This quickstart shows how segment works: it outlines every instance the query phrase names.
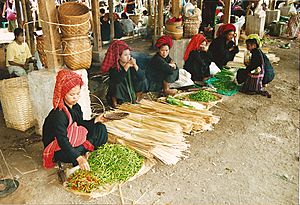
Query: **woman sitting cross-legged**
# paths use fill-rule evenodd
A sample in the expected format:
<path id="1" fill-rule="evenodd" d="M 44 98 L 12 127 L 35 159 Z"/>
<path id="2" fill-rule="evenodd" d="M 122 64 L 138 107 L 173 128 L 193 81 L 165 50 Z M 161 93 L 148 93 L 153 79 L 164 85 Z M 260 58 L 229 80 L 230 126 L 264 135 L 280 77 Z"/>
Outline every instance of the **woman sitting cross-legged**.
<path id="1" fill-rule="evenodd" d="M 274 79 L 275 75 L 274 70 L 267 56 L 259 49 L 260 45 L 260 37 L 256 34 L 251 34 L 246 41 L 247 50 L 251 51 L 251 58 L 249 63 L 245 69 L 239 69 L 237 73 L 237 79 L 238 83 L 244 83 L 240 91 L 249 94 L 260 94 L 268 97 L 272 97 L 267 91 L 263 90 L 263 86 L 264 87 Z"/>
<path id="2" fill-rule="evenodd" d="M 170 83 L 172 83 L 179 79 L 179 70 L 177 66 L 174 61 L 173 61 L 169 55 L 169 52 L 172 47 L 172 40 L 171 36 L 167 36 L 163 36 L 158 39 L 155 45 L 157 49 L 160 49 L 158 51 L 153 57 L 150 62 L 149 67 L 146 72 L 148 81 L 149 81 L 149 91 L 154 92 L 160 92 L 163 90 L 164 93 L 168 95 L 173 95 L 177 93 L 177 89 L 171 89 L 170 87 Z"/>
<path id="3" fill-rule="evenodd" d="M 79 99 L 81 87 L 83 84 L 81 77 L 76 73 L 70 70 L 62 69 L 64 70 L 59 71 L 57 75 L 53 98 L 53 108 L 45 119 L 43 127 L 43 135 L 42 140 L 44 145 L 43 158 L 43 164 L 45 168 L 51 168 L 55 166 L 54 162 L 57 161 L 71 163 L 75 166 L 78 165 L 81 169 L 86 170 L 90 169 L 88 161 L 84 156 L 88 151 L 92 151 L 107 142 L 108 136 L 106 128 L 103 122 L 106 121 L 102 114 L 94 119 L 88 120 L 83 120 L 83 114 L 80 105 L 77 103 Z"/>
<path id="4" fill-rule="evenodd" d="M 201 34 L 197 34 L 192 37 L 192 38 L 187 47 L 184 56 L 185 65 L 184 63 L 184 69 L 191 73 L 191 77 L 193 81 L 202 81 L 209 77 L 210 75 L 210 69 L 209 67 L 212 61 L 208 53 L 207 52 L 207 39 Z"/>
<path id="5" fill-rule="evenodd" d="M 225 24 L 220 26 L 217 32 L 217 38 L 213 40 L 209 47 L 208 51 L 210 54 L 212 58 L 212 60 L 219 68 L 223 68 L 229 61 L 233 61 L 233 60 L 235 56 L 239 51 L 238 46 L 234 44 L 236 44 L 236 35 L 235 33 L 236 29 L 234 25 L 232 24 Z"/>
<path id="6" fill-rule="evenodd" d="M 109 78 L 110 76 L 109 85 L 108 98 L 114 108 L 119 104 L 126 102 L 134 103 L 139 102 L 142 98 L 142 93 L 147 90 L 147 83 L 144 71 L 138 67 L 135 59 L 131 57 L 130 50 L 129 46 L 123 41 L 119 40 L 114 40 L 109 47 L 101 67 L 101 72 L 105 73 L 109 72 Z"/>

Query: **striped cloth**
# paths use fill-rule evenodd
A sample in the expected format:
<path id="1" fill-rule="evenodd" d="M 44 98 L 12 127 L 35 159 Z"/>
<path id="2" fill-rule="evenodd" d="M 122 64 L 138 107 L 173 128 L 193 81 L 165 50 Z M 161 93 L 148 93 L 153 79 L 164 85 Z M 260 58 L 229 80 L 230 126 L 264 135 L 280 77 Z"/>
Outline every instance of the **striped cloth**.
<path id="1" fill-rule="evenodd" d="M 62 109 L 66 114 L 68 118 L 69 122 L 67 129 L 67 133 L 69 140 L 69 141 L 73 147 L 77 147 L 78 146 L 83 145 L 87 150 L 92 151 L 94 150 L 94 147 L 86 138 L 88 132 L 86 128 L 82 126 L 77 126 L 76 122 L 72 123 L 72 119 L 71 115 L 66 106 L 65 105 Z M 44 150 L 43 153 L 43 166 L 46 168 L 53 168 L 55 165 L 53 161 L 54 153 L 55 152 L 61 150 L 61 149 L 58 144 L 56 137 Z"/>

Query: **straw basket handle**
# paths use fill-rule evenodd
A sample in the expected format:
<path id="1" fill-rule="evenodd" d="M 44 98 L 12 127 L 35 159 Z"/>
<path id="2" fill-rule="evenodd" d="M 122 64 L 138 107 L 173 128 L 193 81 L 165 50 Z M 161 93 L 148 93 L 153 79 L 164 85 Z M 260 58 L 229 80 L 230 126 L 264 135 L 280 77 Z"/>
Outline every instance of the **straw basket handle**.
<path id="1" fill-rule="evenodd" d="M 92 96 L 98 100 L 102 106 L 103 110 L 103 114 L 105 114 L 106 110 L 105 111 L 105 107 L 103 103 L 100 98 L 93 94 L 90 94 L 90 96 Z"/>

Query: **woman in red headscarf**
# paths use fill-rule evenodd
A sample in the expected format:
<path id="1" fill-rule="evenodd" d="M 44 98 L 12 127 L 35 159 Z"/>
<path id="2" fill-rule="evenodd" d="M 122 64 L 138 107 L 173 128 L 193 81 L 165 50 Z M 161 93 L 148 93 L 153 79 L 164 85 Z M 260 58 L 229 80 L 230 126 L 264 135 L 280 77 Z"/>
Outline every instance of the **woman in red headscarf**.
<path id="1" fill-rule="evenodd" d="M 55 166 L 54 162 L 57 161 L 69 163 L 73 163 L 73 166 L 79 165 L 80 168 L 84 170 L 89 170 L 89 165 L 87 160 L 84 156 L 86 152 L 95 150 L 101 145 L 106 143 L 108 138 L 106 127 L 103 123 L 105 119 L 102 114 L 94 119 L 88 120 L 83 120 L 83 114 L 80 105 L 77 103 L 80 96 L 80 90 L 83 82 L 80 76 L 71 70 L 62 69 L 64 70 L 59 71 L 57 75 L 53 98 L 53 108 L 45 119 L 43 127 L 43 135 L 42 140 L 44 145 L 43 158 L 43 164 L 45 168 L 51 168 Z"/>
<path id="2" fill-rule="evenodd" d="M 183 68 L 189 72 L 192 76 L 192 80 L 195 81 L 201 81 L 206 78 L 210 76 L 210 72 L 209 67 L 211 63 L 212 62 L 208 53 L 207 52 L 207 39 L 201 34 L 197 34 L 192 37 L 192 38 L 187 47 L 185 52 L 184 59 L 185 63 Z"/>
<path id="3" fill-rule="evenodd" d="M 163 90 L 164 93 L 168 95 L 173 95 L 177 93 L 177 89 L 171 89 L 170 87 L 170 83 L 172 83 L 179 79 L 179 70 L 177 66 L 174 61 L 170 58 L 169 53 L 169 52 L 172 47 L 172 37 L 167 35 L 164 36 L 160 37 L 157 41 L 155 45 L 159 50 L 158 51 L 153 57 L 150 62 L 149 67 L 146 74 L 149 82 L 149 91 L 156 92 L 160 92 Z"/>
<path id="4" fill-rule="evenodd" d="M 130 50 L 129 46 L 123 41 L 119 40 L 114 40 L 111 44 L 108 49 L 106 55 L 102 64 L 101 71 L 104 73 L 109 72 L 110 79 L 109 84 L 109 89 L 108 96 L 112 106 L 115 107 L 119 104 L 126 102 L 134 103 L 140 101 L 142 98 L 142 93 L 147 90 L 147 84 L 144 71 L 138 67 L 135 59 L 131 57 Z"/>
<path id="5" fill-rule="evenodd" d="M 238 47 L 236 44 L 235 33 L 236 29 L 234 25 L 232 24 L 225 24 L 221 26 L 220 26 L 217 32 L 217 38 L 213 40 L 209 47 L 208 51 L 212 57 L 212 61 L 215 62 L 218 67 L 221 68 L 227 64 L 228 62 L 233 60 L 235 56 L 239 51 Z"/>

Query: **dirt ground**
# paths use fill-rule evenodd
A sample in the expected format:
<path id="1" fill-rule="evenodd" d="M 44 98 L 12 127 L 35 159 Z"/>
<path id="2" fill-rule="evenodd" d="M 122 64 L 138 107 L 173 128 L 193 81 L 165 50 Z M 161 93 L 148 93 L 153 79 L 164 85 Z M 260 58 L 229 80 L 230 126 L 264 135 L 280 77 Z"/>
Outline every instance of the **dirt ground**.
<path id="1" fill-rule="evenodd" d="M 221 119 L 214 129 L 194 136 L 188 136 L 187 140 L 191 143 L 189 158 L 181 161 L 173 167 L 158 163 L 151 171 L 137 179 L 122 186 L 123 197 L 126 203 L 147 204 L 246 204 L 267 205 L 291 205 L 298 204 L 299 179 L 298 175 L 299 163 L 299 49 L 299 40 L 276 39 L 274 43 L 268 45 L 271 51 L 281 58 L 279 64 L 274 66 L 276 70 L 276 79 L 269 85 L 268 89 L 272 95 L 271 99 L 261 96 L 248 96 L 240 93 L 224 99 L 223 103 L 212 109 Z M 89 199 L 77 196 L 63 189 L 58 182 L 55 169 L 49 170 L 43 169 L 41 155 L 43 147 L 39 136 L 32 135 L 6 128 L 2 113 L 0 119 L 0 147 L 8 164 L 12 176 L 17 177 L 21 185 L 15 192 L 4 198 L 0 198 L 0 204 L 121 204 L 120 197 L 118 191 L 104 197 L 93 199 Z M 138 49 L 144 49 L 151 43 L 138 40 L 134 42 Z M 291 41 L 291 49 L 278 48 L 278 44 L 283 44 Z M 3 171 L 2 175 L 9 175 L 0 154 L 1 167 Z"/>

